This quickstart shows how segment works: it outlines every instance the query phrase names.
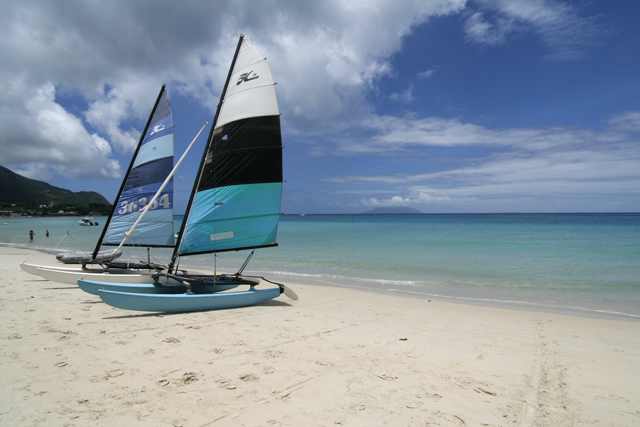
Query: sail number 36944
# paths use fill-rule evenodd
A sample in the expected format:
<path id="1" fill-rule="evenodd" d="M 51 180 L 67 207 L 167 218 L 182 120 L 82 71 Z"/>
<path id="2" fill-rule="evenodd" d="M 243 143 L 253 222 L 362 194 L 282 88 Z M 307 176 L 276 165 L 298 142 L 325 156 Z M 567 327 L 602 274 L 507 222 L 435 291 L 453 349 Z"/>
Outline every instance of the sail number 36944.
<path id="1" fill-rule="evenodd" d="M 150 200 L 145 197 L 136 200 L 130 201 L 123 201 L 121 204 L 117 214 L 122 215 L 135 212 L 139 210 L 144 210 Z M 164 209 L 171 209 L 171 204 L 168 193 L 160 198 L 154 201 L 151 205 L 149 209 L 154 210 L 159 208 Z"/>

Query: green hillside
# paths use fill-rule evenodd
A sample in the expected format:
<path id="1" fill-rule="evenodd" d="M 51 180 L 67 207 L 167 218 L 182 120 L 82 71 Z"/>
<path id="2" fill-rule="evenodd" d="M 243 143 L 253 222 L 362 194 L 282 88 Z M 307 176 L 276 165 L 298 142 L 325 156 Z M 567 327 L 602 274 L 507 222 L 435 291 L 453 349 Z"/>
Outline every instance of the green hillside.
<path id="1" fill-rule="evenodd" d="M 69 206 L 87 206 L 90 204 L 111 205 L 103 196 L 96 192 L 86 192 L 88 191 L 75 192 L 50 185 L 44 182 L 27 178 L 17 174 L 0 165 L 0 203 L 5 206 L 8 204 L 19 203 L 25 206 L 49 205 L 52 201 L 54 205 L 63 208 Z"/>

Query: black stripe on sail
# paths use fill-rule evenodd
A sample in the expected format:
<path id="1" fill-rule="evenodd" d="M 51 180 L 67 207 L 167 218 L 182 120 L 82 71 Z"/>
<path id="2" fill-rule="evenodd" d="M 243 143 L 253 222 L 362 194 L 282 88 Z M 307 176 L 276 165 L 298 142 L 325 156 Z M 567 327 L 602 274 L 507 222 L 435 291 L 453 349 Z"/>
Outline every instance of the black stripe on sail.
<path id="1" fill-rule="evenodd" d="M 225 125 L 215 130 L 211 147 L 206 159 L 198 191 L 233 185 L 251 184 L 275 182 L 282 182 L 282 143 L 280 131 L 280 116 L 264 116 L 239 120 Z"/>
<path id="2" fill-rule="evenodd" d="M 163 158 L 157 159 L 136 167 L 130 171 L 129 177 L 123 191 L 125 191 L 145 185 L 156 183 L 162 183 L 173 169 L 173 157 L 167 157 Z"/>

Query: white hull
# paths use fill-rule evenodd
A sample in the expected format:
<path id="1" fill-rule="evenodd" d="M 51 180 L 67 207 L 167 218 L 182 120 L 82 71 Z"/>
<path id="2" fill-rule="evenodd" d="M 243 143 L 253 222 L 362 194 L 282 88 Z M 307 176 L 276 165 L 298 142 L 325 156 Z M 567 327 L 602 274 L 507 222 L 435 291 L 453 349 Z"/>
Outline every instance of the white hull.
<path id="1" fill-rule="evenodd" d="M 20 264 L 21 269 L 27 273 L 34 275 L 39 276 L 38 269 L 39 268 L 45 266 L 40 265 L 32 264 L 24 262 Z"/>
<path id="2" fill-rule="evenodd" d="M 152 280 L 150 276 L 157 272 L 149 270 L 119 270 L 120 272 L 106 272 L 101 273 L 97 272 L 79 271 L 67 271 L 42 267 L 38 269 L 38 274 L 43 278 L 55 282 L 76 285 L 78 279 L 82 279 L 95 281 L 121 283 L 147 283 Z"/>
<path id="3" fill-rule="evenodd" d="M 78 265 L 72 266 L 65 265 L 55 266 L 37 265 L 24 262 L 20 264 L 22 270 L 30 274 L 40 276 L 38 269 L 43 268 L 51 270 L 63 271 L 78 272 L 87 271 L 82 269 L 82 267 Z M 97 268 L 92 271 L 97 272 L 101 272 L 104 270 L 100 268 Z"/>
<path id="4" fill-rule="evenodd" d="M 82 273 L 80 272 L 89 273 L 103 273 L 104 269 L 98 266 L 94 268 L 90 267 L 84 269 L 78 265 L 73 266 L 69 265 L 65 265 L 53 266 L 32 264 L 24 262 L 20 264 L 22 270 L 26 272 L 37 276 L 41 276 L 38 269 L 44 269 L 58 271 L 73 272 Z M 136 273 L 140 270 L 112 269 L 111 272 L 114 273 Z"/>

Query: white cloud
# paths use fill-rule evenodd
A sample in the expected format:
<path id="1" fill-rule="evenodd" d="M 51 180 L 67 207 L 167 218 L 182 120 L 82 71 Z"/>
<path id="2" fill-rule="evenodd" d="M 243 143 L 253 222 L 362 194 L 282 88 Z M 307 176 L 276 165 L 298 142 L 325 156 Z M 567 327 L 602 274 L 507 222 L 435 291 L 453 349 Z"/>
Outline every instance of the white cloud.
<path id="1" fill-rule="evenodd" d="M 18 167 L 12 168 L 28 177 L 40 178 L 50 176 L 49 165 L 53 165 L 53 169 L 64 177 L 73 178 L 99 177 L 106 178 L 121 176 L 120 166 L 118 162 L 110 159 L 111 148 L 107 141 L 95 134 L 89 134 L 80 119 L 67 111 L 55 101 L 55 87 L 49 82 L 34 88 L 24 86 L 20 80 L 0 86 L 0 96 L 3 100 L 0 116 L 0 128 L 4 131 L 3 142 L 0 146 L 0 155 L 4 164 L 13 165 L 28 164 L 22 168 Z"/>
<path id="2" fill-rule="evenodd" d="M 435 203 L 441 204 L 444 203 L 448 203 L 448 204 L 452 203 L 456 204 L 461 202 L 461 200 L 457 200 L 452 198 L 448 196 L 434 196 L 430 193 L 425 192 L 421 191 L 418 191 L 418 196 L 413 200 L 413 204 L 421 205 Z"/>
<path id="3" fill-rule="evenodd" d="M 61 95 L 79 98 L 86 102 L 85 111 L 67 111 L 57 102 L 57 117 L 76 118 L 73 128 L 92 127 L 98 134 L 88 146 L 104 151 L 108 144 L 118 153 L 127 152 L 137 141 L 140 129 L 130 128 L 131 119 L 143 120 L 149 112 L 149 103 L 162 83 L 167 83 L 171 93 L 179 92 L 195 99 L 213 112 L 239 33 L 245 33 L 269 60 L 276 80 L 288 83 L 278 87 L 279 102 L 290 128 L 302 131 L 325 130 L 325 123 L 332 122 L 334 131 L 350 127 L 354 118 L 370 113 L 366 95 L 379 77 L 392 73 L 389 57 L 401 48 L 401 38 L 411 32 L 413 27 L 433 17 L 461 11 L 466 0 L 382 0 L 375 2 L 354 2 L 350 0 L 329 0 L 314 2 L 299 2 L 231 0 L 190 5 L 168 0 L 154 2 L 152 7 L 145 3 L 116 0 L 105 2 L 44 2 L 26 0 L 5 4 L 0 18 L 0 54 L 3 59 L 0 76 L 4 92 L 19 80 L 22 93 L 11 99 L 2 96 L 0 108 L 12 111 L 31 93 L 49 83 Z M 74 175 L 84 168 L 72 147 L 62 144 L 49 164 Z M 27 122 L 46 119 L 46 114 L 23 108 L 20 118 L 9 127 L 28 133 Z M 27 151 L 45 143 L 33 133 L 21 142 Z M 7 127 L 0 127 L 0 140 L 3 145 L 16 144 Z M 26 155 L 6 158 L 16 165 L 34 160 Z"/>
<path id="4" fill-rule="evenodd" d="M 447 119 L 436 117 L 419 118 L 412 114 L 402 117 L 369 115 L 358 126 L 366 132 L 362 135 L 336 140 L 335 147 L 324 147 L 340 155 L 371 154 L 387 154 L 403 156 L 406 151 L 414 152 L 422 147 L 453 147 L 472 146 L 539 151 L 540 150 L 564 150 L 575 149 L 585 145 L 604 145 L 628 142 L 630 137 L 627 132 L 640 127 L 640 114 L 636 112 L 629 112 L 609 120 L 609 127 L 601 131 L 571 127 L 527 128 L 514 128 L 494 129 L 471 123 L 466 123 L 458 119 Z"/>
<path id="5" fill-rule="evenodd" d="M 397 196 L 393 196 L 392 198 L 384 200 L 379 200 L 375 198 L 371 198 L 367 200 L 363 199 L 361 201 L 362 205 L 370 207 L 388 207 L 411 206 L 411 200 Z"/>
<path id="6" fill-rule="evenodd" d="M 616 116 L 609 120 L 609 125 L 612 130 L 617 130 L 623 132 L 640 132 L 640 111 L 633 111 L 629 112 L 626 112 Z"/>
<path id="7" fill-rule="evenodd" d="M 435 70 L 431 69 L 417 74 L 417 77 L 421 79 L 430 79 L 433 75 L 435 72 Z"/>
<path id="8" fill-rule="evenodd" d="M 477 43 L 491 45 L 501 44 L 505 42 L 507 33 L 513 30 L 514 24 L 514 19 L 497 19 L 495 23 L 490 23 L 485 20 L 485 16 L 480 12 L 475 12 L 467 18 L 464 25 L 464 29 L 467 40 Z"/>
<path id="9" fill-rule="evenodd" d="M 168 0 L 157 0 L 151 9 L 147 3 L 116 0 L 105 2 L 47 2 L 25 0 L 6 4 L 0 17 L 0 147 L 2 163 L 39 180 L 56 173 L 66 177 L 104 177 L 120 175 L 120 165 L 113 159 L 136 144 L 140 129 L 131 128 L 132 119 L 144 120 L 161 83 L 167 83 L 171 93 L 185 94 L 213 112 L 238 35 L 243 32 L 267 58 L 278 85 L 279 103 L 290 132 L 321 136 L 333 142 L 312 148 L 319 154 L 393 157 L 412 164 L 414 170 L 376 175 L 356 174 L 343 179 L 366 188 L 363 203 L 384 205 L 465 203 L 475 197 L 543 193 L 545 187 L 555 194 L 598 192 L 631 192 L 638 183 L 637 133 L 640 129 L 640 112 L 630 112 L 612 118 L 604 130 L 561 127 L 493 129 L 456 119 L 408 115 L 401 117 L 374 114 L 367 98 L 382 76 L 393 76 L 391 57 L 402 48 L 402 38 L 434 16 L 465 12 L 464 32 L 470 42 L 495 46 L 523 33 L 536 34 L 556 59 L 576 59 L 595 43 L 602 28 L 582 16 L 566 2 L 551 0 L 474 0 L 467 9 L 466 0 L 384 0 L 374 1 L 332 0 L 301 2 L 231 0 L 203 3 L 196 6 Z M 455 163 L 445 150 L 461 146 L 478 148 L 478 154 Z M 412 85 L 390 98 L 407 103 L 414 101 Z M 416 170 L 416 164 L 429 155 L 437 170 Z M 383 197 L 371 197 L 370 186 L 383 186 Z M 421 80 L 433 77 L 434 69 L 416 74 Z M 64 97 L 79 98 L 75 109 L 64 102 Z M 334 177 L 324 182 L 337 182 L 344 178 Z"/>
<path id="10" fill-rule="evenodd" d="M 413 92 L 413 85 L 410 84 L 408 88 L 404 91 L 400 93 L 395 93 L 390 95 L 389 98 L 395 101 L 396 101 L 407 104 L 411 103 L 415 98 L 414 99 Z"/>
<path id="11" fill-rule="evenodd" d="M 476 43 L 488 45 L 497 45 L 506 42 L 508 36 L 522 33 L 531 32 L 539 36 L 542 41 L 551 51 L 549 58 L 565 60 L 577 59 L 583 56 L 588 48 L 598 44 L 600 38 L 606 31 L 602 26 L 595 23 L 592 19 L 580 17 L 572 6 L 566 2 L 554 0 L 476 0 L 472 3 L 482 10 L 470 13 L 465 22 L 464 29 L 467 40 Z"/>
<path id="12" fill-rule="evenodd" d="M 462 123 L 458 120 L 376 117 L 366 122 L 377 129 L 376 136 L 369 140 L 350 141 L 334 150 L 346 156 L 350 153 L 395 156 L 399 165 L 410 163 L 415 170 L 419 158 L 428 158 L 428 166 L 438 168 L 422 172 L 350 175 L 325 177 L 323 182 L 360 188 L 363 193 L 375 188 L 382 193 L 391 191 L 398 195 L 390 199 L 370 198 L 366 200 L 371 206 L 390 206 L 393 201 L 416 207 L 435 205 L 459 205 L 482 199 L 515 199 L 525 197 L 590 197 L 594 195 L 620 195 L 637 196 L 640 185 L 640 148 L 638 133 L 640 129 L 640 112 L 633 111 L 618 115 L 610 120 L 607 127 L 600 130 L 559 127 L 547 129 L 516 128 L 510 129 L 494 129 Z M 448 148 L 460 145 L 477 147 L 475 158 L 466 151 L 464 161 L 458 161 Z"/>
<path id="13" fill-rule="evenodd" d="M 125 131 L 121 129 L 120 124 L 133 114 L 132 102 L 128 97 L 123 95 L 123 88 L 117 87 L 108 93 L 104 98 L 93 101 L 85 115 L 87 121 L 96 129 L 106 134 L 109 138 L 114 146 L 123 152 L 131 152 L 137 144 L 139 139 L 139 133 L 133 129 Z"/>

